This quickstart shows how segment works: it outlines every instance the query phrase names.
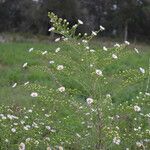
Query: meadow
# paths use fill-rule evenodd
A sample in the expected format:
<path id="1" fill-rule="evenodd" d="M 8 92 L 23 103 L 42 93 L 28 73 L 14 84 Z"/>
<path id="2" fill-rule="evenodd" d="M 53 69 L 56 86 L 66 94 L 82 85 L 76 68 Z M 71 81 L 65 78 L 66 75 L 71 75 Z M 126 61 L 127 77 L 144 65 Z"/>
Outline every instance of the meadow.
<path id="1" fill-rule="evenodd" d="M 106 43 L 93 42 L 94 44 L 86 41 L 89 37 L 84 36 L 81 40 L 67 37 L 67 32 L 66 38 L 56 38 L 54 42 L 49 43 L 44 43 L 17 42 L 0 44 L 0 100 L 1 104 L 0 109 L 0 149 L 5 150 L 7 149 L 12 150 L 16 149 L 23 150 L 45 150 L 43 149 L 52 150 L 78 150 L 82 149 L 97 150 L 135 150 L 139 149 L 148 150 L 150 147 L 150 114 L 149 110 L 150 106 L 150 86 L 150 54 L 148 45 L 142 46 L 133 45 L 128 42 L 121 44 L 115 44 L 111 47 L 107 47 Z M 58 25 L 62 20 L 57 22 L 59 19 L 52 15 L 50 15 L 58 24 L 53 24 L 58 33 L 60 28 Z M 66 21 L 63 22 L 66 24 L 64 31 L 68 31 Z M 93 32 L 92 37 L 98 33 Z M 75 33 L 71 29 L 70 33 Z M 78 21 L 80 25 L 83 22 Z"/>

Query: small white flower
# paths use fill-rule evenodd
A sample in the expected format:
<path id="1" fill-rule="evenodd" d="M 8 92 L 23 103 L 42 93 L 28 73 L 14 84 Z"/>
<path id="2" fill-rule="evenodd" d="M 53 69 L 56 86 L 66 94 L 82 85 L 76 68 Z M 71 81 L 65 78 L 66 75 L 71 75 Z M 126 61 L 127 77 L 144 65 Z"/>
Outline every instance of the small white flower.
<path id="1" fill-rule="evenodd" d="M 93 64 L 90 64 L 90 67 L 93 67 Z"/>
<path id="2" fill-rule="evenodd" d="M 59 93 L 60 92 L 64 92 L 65 91 L 65 87 L 61 86 L 63 87 L 58 88 Z"/>
<path id="3" fill-rule="evenodd" d="M 144 74 L 145 73 L 145 69 L 141 67 L 139 68 L 140 70 L 140 72 Z"/>
<path id="4" fill-rule="evenodd" d="M 25 140 L 27 144 L 28 143 L 31 141 L 31 138 L 28 138 Z"/>
<path id="5" fill-rule="evenodd" d="M 60 47 L 58 47 L 55 51 L 57 54 L 60 50 Z"/>
<path id="6" fill-rule="evenodd" d="M 17 131 L 15 130 L 17 129 L 13 128 L 10 130 L 14 133 Z"/>
<path id="7" fill-rule="evenodd" d="M 112 58 L 117 59 L 118 59 L 118 56 L 114 54 L 112 54 Z"/>
<path id="8" fill-rule="evenodd" d="M 90 52 L 93 53 L 96 51 L 93 49 L 91 49 Z"/>
<path id="9" fill-rule="evenodd" d="M 130 45 L 130 42 L 128 41 L 124 41 L 126 45 Z"/>
<path id="10" fill-rule="evenodd" d="M 56 38 L 55 41 L 56 42 L 60 41 L 60 38 Z"/>
<path id="11" fill-rule="evenodd" d="M 99 76 L 103 76 L 103 74 L 101 70 L 100 69 L 96 69 L 96 74 Z"/>
<path id="12" fill-rule="evenodd" d="M 47 54 L 47 51 L 43 51 L 45 52 L 42 52 L 42 56 L 43 55 Z"/>
<path id="13" fill-rule="evenodd" d="M 28 62 L 24 63 L 22 67 L 24 68 L 27 67 L 28 63 L 26 63 Z"/>
<path id="14" fill-rule="evenodd" d="M 32 127 L 30 125 L 27 125 L 22 128 L 25 128 L 23 129 L 27 131 Z"/>
<path id="15" fill-rule="evenodd" d="M 64 38 L 63 41 L 68 41 L 69 39 L 68 38 Z"/>
<path id="16" fill-rule="evenodd" d="M 114 137 L 113 142 L 114 144 L 119 145 L 120 145 L 120 143 L 121 141 L 119 137 Z"/>
<path id="17" fill-rule="evenodd" d="M 141 108 L 139 106 L 135 105 L 134 108 L 135 111 L 137 112 L 141 111 Z"/>
<path id="18" fill-rule="evenodd" d="M 103 50 L 105 51 L 109 50 L 104 46 L 103 45 Z"/>
<path id="19" fill-rule="evenodd" d="M 88 105 L 90 105 L 95 101 L 91 98 L 87 98 L 86 101 Z"/>
<path id="20" fill-rule="evenodd" d="M 90 50 L 89 46 L 84 47 L 88 50 L 89 48 Z"/>
<path id="21" fill-rule="evenodd" d="M 120 47 L 120 44 L 117 43 L 113 46 L 116 47 Z"/>
<path id="22" fill-rule="evenodd" d="M 23 124 L 26 122 L 22 120 L 21 119 L 20 123 Z"/>
<path id="23" fill-rule="evenodd" d="M 12 88 L 15 88 L 17 85 L 17 83 L 14 83 L 12 86 Z"/>
<path id="24" fill-rule="evenodd" d="M 64 68 L 64 66 L 62 65 L 58 65 L 57 68 L 57 70 L 63 70 Z"/>
<path id="25" fill-rule="evenodd" d="M 30 48 L 29 51 L 30 52 L 34 50 L 33 48 Z"/>
<path id="26" fill-rule="evenodd" d="M 145 95 L 150 96 L 150 93 L 146 92 Z"/>
<path id="27" fill-rule="evenodd" d="M 19 150 L 25 150 L 25 144 L 24 143 L 20 143 L 19 148 Z"/>
<path id="28" fill-rule="evenodd" d="M 76 136 L 80 138 L 81 138 L 81 135 L 77 133 L 76 132 Z"/>
<path id="29" fill-rule="evenodd" d="M 84 24 L 82 23 L 84 22 L 78 19 L 78 23 L 80 24 Z"/>
<path id="30" fill-rule="evenodd" d="M 30 81 L 28 81 L 24 83 L 25 86 L 30 83 L 28 82 Z"/>
<path id="31" fill-rule="evenodd" d="M 100 27 L 100 31 L 104 31 L 105 30 L 105 26 L 104 28 L 101 24 Z"/>
<path id="32" fill-rule="evenodd" d="M 48 137 L 46 137 L 45 140 L 50 141 L 50 138 Z"/>
<path id="33" fill-rule="evenodd" d="M 10 141 L 7 139 L 5 139 L 5 142 L 8 143 Z"/>
<path id="34" fill-rule="evenodd" d="M 135 52 L 139 54 L 139 52 L 137 48 L 134 48 Z"/>
<path id="35" fill-rule="evenodd" d="M 33 112 L 32 109 L 29 109 L 28 112 L 31 113 Z"/>
<path id="36" fill-rule="evenodd" d="M 40 142 L 36 140 L 34 143 L 36 145 L 40 144 L 38 143 Z"/>
<path id="37" fill-rule="evenodd" d="M 53 28 L 52 26 L 51 29 L 50 27 L 48 31 L 50 32 L 55 30 L 54 26 Z"/>
<path id="38" fill-rule="evenodd" d="M 72 28 L 75 28 L 79 26 L 76 24 L 72 26 L 74 27 Z"/>
<path id="39" fill-rule="evenodd" d="M 32 92 L 31 95 L 31 97 L 37 97 L 38 95 L 38 93 L 36 92 Z"/>
<path id="40" fill-rule="evenodd" d="M 49 64 L 54 64 L 56 62 L 52 61 L 49 61 Z"/>
<path id="41" fill-rule="evenodd" d="M 106 98 L 111 98 L 111 95 L 110 94 L 106 94 Z"/>
<path id="42" fill-rule="evenodd" d="M 92 31 L 92 35 L 96 36 L 98 34 L 94 31 Z"/>
<path id="43" fill-rule="evenodd" d="M 82 43 L 88 43 L 88 41 L 86 40 L 82 40 Z"/>
<path id="44" fill-rule="evenodd" d="M 46 126 L 44 127 L 48 130 L 51 130 L 51 127 L 50 126 Z"/>

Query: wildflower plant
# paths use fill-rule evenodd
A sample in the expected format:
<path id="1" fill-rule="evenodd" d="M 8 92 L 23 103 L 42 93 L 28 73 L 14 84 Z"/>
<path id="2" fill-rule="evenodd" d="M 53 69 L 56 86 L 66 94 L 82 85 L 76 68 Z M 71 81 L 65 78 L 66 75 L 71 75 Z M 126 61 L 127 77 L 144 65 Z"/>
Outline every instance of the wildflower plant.
<path id="1" fill-rule="evenodd" d="M 149 110 L 150 106 L 149 80 L 150 76 L 150 68 L 142 68 L 139 63 L 139 66 L 131 65 L 123 65 L 126 63 L 124 58 L 136 55 L 134 51 L 132 52 L 127 49 L 128 42 L 126 41 L 123 45 L 115 44 L 113 48 L 108 48 L 105 46 L 101 49 L 90 45 L 90 40 L 105 29 L 101 25 L 98 31 L 92 31 L 91 35 L 77 33 L 76 31 L 79 25 L 83 24 L 82 20 L 78 20 L 78 23 L 71 27 L 67 20 L 60 18 L 53 13 L 48 13 L 52 27 L 48 31 L 56 33 L 59 37 L 55 41 L 59 47 L 49 51 L 43 51 L 30 49 L 29 52 L 34 53 L 35 57 L 42 57 L 44 61 L 39 66 L 31 65 L 28 61 L 22 65 L 25 72 L 35 72 L 35 74 L 45 75 L 48 79 L 48 83 L 39 84 L 37 81 L 36 76 L 28 75 L 28 79 L 32 78 L 36 80 L 32 82 L 26 81 L 23 85 L 15 83 L 14 88 L 18 87 L 27 91 L 32 100 L 33 105 L 29 107 L 5 106 L 0 106 L 0 124 L 0 143 L 1 149 L 32 149 L 64 149 L 68 150 L 72 149 L 79 150 L 109 150 L 119 150 L 126 149 L 133 150 L 139 149 L 148 150 L 150 147 L 150 114 Z"/>

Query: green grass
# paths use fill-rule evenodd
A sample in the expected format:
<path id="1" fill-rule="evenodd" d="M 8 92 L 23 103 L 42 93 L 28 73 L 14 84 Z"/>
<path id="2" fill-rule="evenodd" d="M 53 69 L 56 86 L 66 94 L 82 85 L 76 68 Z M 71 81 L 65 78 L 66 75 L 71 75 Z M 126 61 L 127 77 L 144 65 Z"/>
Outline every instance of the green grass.
<path id="1" fill-rule="evenodd" d="M 23 103 L 26 98 L 24 91 L 18 88 L 13 90 L 11 87 L 16 81 L 19 84 L 23 84 L 24 82 L 29 81 L 35 83 L 50 85 L 48 84 L 54 84 L 52 80 L 50 80 L 50 73 L 42 70 L 43 66 L 50 66 L 48 63 L 50 59 L 42 57 L 38 54 L 35 55 L 36 51 L 44 51 L 46 50 L 53 54 L 55 50 L 59 45 L 54 43 L 49 44 L 37 43 L 6 43 L 4 44 L 0 44 L 0 87 L 1 85 L 0 94 L 0 98 L 1 104 L 13 104 L 17 102 Z M 149 60 L 148 60 L 150 55 L 149 51 L 145 50 L 145 47 L 142 48 L 139 55 L 134 53 L 132 46 L 130 50 L 125 49 L 128 53 L 133 52 L 132 54 L 128 54 L 117 62 L 110 65 L 106 66 L 105 71 L 110 76 L 116 72 L 123 70 L 128 70 L 129 68 L 136 69 L 140 67 L 147 69 L 149 64 Z M 60 52 L 57 56 L 61 58 L 56 58 L 59 64 L 67 62 L 73 63 L 71 64 L 65 64 L 71 66 L 74 64 L 80 66 L 82 62 L 78 62 L 78 56 L 76 56 L 74 50 L 71 51 L 67 50 L 71 48 L 68 44 L 61 44 L 60 46 L 64 53 Z M 144 84 L 138 84 L 127 90 L 127 94 L 128 95 L 124 94 L 125 98 L 130 99 L 133 93 L 133 95 L 141 90 L 146 88 Z M 65 76 L 60 76 L 62 81 L 68 86 L 72 87 L 76 86 L 76 88 L 82 88 L 84 94 L 85 91 L 83 85 L 78 84 L 70 78 L 69 79 Z M 23 69 L 22 66 L 25 62 L 28 62 L 30 68 L 26 70 Z M 28 48 L 34 47 L 34 51 L 31 53 L 28 52 Z M 118 87 L 114 92 L 114 96 L 116 95 L 115 93 L 122 90 Z M 113 81 L 112 88 L 116 86 L 117 81 Z M 104 56 L 99 53 L 99 59 Z M 94 48 L 98 49 L 98 43 L 96 47 L 94 44 Z M 86 79 L 86 75 L 81 77 Z M 38 67 L 35 66 L 41 66 L 41 69 Z M 124 97 L 120 100 L 123 101 Z M 53 58 L 55 56 L 52 56 L 52 60 Z M 86 66 L 83 66 L 83 70 L 84 68 Z M 147 45 L 146 48 L 147 50 Z"/>

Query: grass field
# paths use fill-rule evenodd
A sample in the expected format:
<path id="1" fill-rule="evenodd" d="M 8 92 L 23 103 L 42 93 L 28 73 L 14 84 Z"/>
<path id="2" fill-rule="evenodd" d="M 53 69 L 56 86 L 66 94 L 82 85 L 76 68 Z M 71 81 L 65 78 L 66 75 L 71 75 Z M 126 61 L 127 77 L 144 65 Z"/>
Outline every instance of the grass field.
<path id="1" fill-rule="evenodd" d="M 109 54 L 102 49 L 105 43 L 101 45 L 97 42 L 90 46 L 96 52 L 88 52 L 82 51 L 80 47 L 74 43 L 59 43 L 52 43 L 48 44 L 44 43 L 6 43 L 0 44 L 0 101 L 1 105 L 0 112 L 2 114 L 14 114 L 23 120 L 23 116 L 28 116 L 30 119 L 24 124 L 32 126 L 33 122 L 36 122 L 40 127 L 30 131 L 23 130 L 19 120 L 15 121 L 9 120 L 3 124 L 3 119 L 0 120 L 2 122 L 0 134 L 0 146 L 2 150 L 8 149 L 11 150 L 16 149 L 20 143 L 26 141 L 27 149 L 45 149 L 50 146 L 56 147 L 61 150 L 61 148 L 75 150 L 86 149 L 95 150 L 94 146 L 99 136 L 94 130 L 85 129 L 85 124 L 80 124 L 91 117 L 82 114 L 88 113 L 90 108 L 86 107 L 86 99 L 90 97 L 99 101 L 103 106 L 103 97 L 110 93 L 112 102 L 116 108 L 122 104 L 126 103 L 130 106 L 132 100 L 136 98 L 139 93 L 149 92 L 149 81 L 148 83 L 149 69 L 150 47 L 146 45 L 144 46 L 138 46 L 139 50 L 139 54 L 134 51 L 134 45 L 120 49 L 112 48 L 108 49 Z M 127 148 L 127 143 L 130 149 L 139 149 L 132 144 L 141 136 L 138 135 L 131 141 L 125 137 L 121 137 L 124 142 L 119 148 L 118 145 L 112 146 L 111 136 L 107 137 L 108 141 L 106 145 L 109 145 L 108 149 L 114 149 L 119 150 Z M 102 69 L 104 77 L 100 78 L 95 77 L 95 69 Z M 150 107 L 148 97 L 145 103 L 147 106 L 144 111 L 146 113 Z M 52 127 L 51 131 L 48 131 L 42 126 L 47 124 Z M 116 61 L 110 57 L 113 53 L 117 54 L 118 58 Z M 30 96 L 32 92 L 38 92 L 38 97 L 34 98 Z M 64 92 L 59 92 L 58 87 L 65 87 L 65 94 L 61 94 Z M 84 112 L 77 111 L 81 106 L 85 107 Z M 28 144 L 27 138 L 37 139 Z M 43 144 L 41 141 L 49 136 L 49 139 Z M 59 65 L 63 65 L 63 70 L 56 69 Z M 31 47 L 35 48 L 32 52 L 28 52 Z M 11 132 L 12 127 L 16 129 L 15 133 Z M 141 73 L 140 67 L 144 69 L 145 73 Z M 54 51 L 59 47 L 61 48 L 59 52 Z M 11 88 L 15 83 L 17 83 L 17 87 Z M 147 129 L 147 121 L 143 126 Z M 105 112 L 108 117 L 111 113 L 109 112 Z M 125 124 L 123 123 L 119 125 L 124 128 Z M 23 66 L 27 61 L 27 66 L 23 68 Z M 29 84 L 25 85 L 23 84 L 29 81 Z M 112 113 L 118 113 L 113 109 Z M 140 104 L 141 99 L 136 104 Z M 12 111 L 8 112 L 8 107 Z M 95 115 L 92 120 L 96 120 Z M 7 138 L 10 142 L 5 142 Z M 148 150 L 149 146 L 144 147 Z M 28 110 L 32 110 L 30 114 Z M 43 121 L 43 125 L 39 123 Z M 15 127 L 14 123 L 18 123 Z M 148 138 L 148 134 L 144 136 Z M 129 112 L 125 112 L 130 114 L 131 110 Z M 60 144 L 63 147 L 59 147 Z M 138 147 L 141 149 L 142 146 Z"/>

